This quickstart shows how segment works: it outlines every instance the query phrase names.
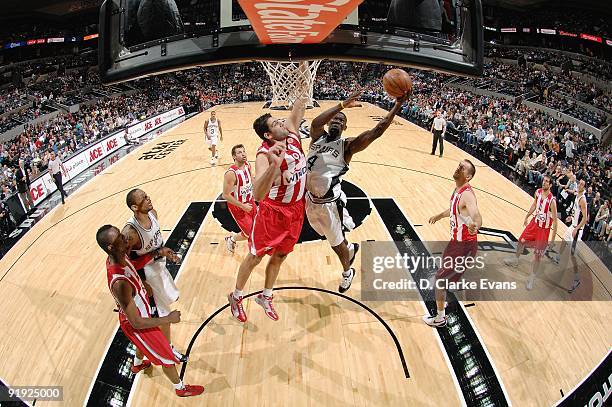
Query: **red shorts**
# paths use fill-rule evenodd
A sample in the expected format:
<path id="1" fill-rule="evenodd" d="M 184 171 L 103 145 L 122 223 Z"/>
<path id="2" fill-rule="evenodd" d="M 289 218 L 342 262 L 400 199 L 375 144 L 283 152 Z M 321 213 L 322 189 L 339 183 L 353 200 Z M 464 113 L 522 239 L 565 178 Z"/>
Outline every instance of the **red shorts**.
<path id="1" fill-rule="evenodd" d="M 290 253 L 297 242 L 301 232 L 305 214 L 305 204 L 304 199 L 289 205 L 277 204 L 267 199 L 260 203 L 253 224 L 252 234 L 249 238 L 250 253 L 256 256 L 260 256 L 277 252 L 284 254 Z"/>
<path id="2" fill-rule="evenodd" d="M 126 317 L 120 314 L 120 325 L 122 330 L 126 336 L 146 357 L 153 365 L 161 365 L 167 367 L 180 363 L 174 354 L 167 339 L 158 327 L 150 328 L 141 330 L 137 330 L 132 327 Z"/>
<path id="3" fill-rule="evenodd" d="M 523 232 L 518 241 L 526 246 L 535 248 L 535 257 L 540 258 L 544 255 L 547 245 L 550 232 L 550 228 L 542 228 L 538 226 L 534 219 L 532 219 Z"/>
<path id="4" fill-rule="evenodd" d="M 229 211 L 241 230 L 241 232 L 245 237 L 249 237 L 251 233 L 254 219 L 257 211 L 257 206 L 254 200 L 250 202 L 253 208 L 249 213 L 229 203 L 227 204 Z"/>
<path id="5" fill-rule="evenodd" d="M 465 270 L 474 266 L 474 261 L 472 260 L 467 266 L 464 259 L 467 257 L 475 257 L 478 248 L 477 241 L 473 241 L 450 241 L 445 250 L 442 256 L 442 263 L 441 267 L 436 274 L 436 279 L 443 279 L 454 282 L 459 280 Z"/>

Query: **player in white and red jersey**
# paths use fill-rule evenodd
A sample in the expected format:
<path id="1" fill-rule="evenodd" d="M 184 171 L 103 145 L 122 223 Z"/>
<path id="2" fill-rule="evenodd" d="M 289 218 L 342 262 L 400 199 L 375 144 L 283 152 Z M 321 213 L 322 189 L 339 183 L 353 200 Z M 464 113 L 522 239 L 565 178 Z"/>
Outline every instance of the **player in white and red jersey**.
<path id="1" fill-rule="evenodd" d="M 461 258 L 461 264 L 466 264 L 465 258 L 474 257 L 477 251 L 477 233 L 482 224 L 482 218 L 478 208 L 475 195 L 469 183 L 475 175 L 475 167 L 470 160 L 464 159 L 459 164 L 453 176 L 456 186 L 450 200 L 450 208 L 437 215 L 431 217 L 428 222 L 432 224 L 445 217 L 450 217 L 450 229 L 451 239 L 442 256 L 442 266 L 436 274 L 435 294 L 437 309 L 437 314 L 433 316 L 427 315 L 423 317 L 424 322 L 431 326 L 442 327 L 446 325 L 447 321 L 445 310 L 446 289 L 439 289 L 438 280 L 457 281 L 464 273 L 454 266 L 459 264 L 459 258 Z"/>
<path id="2" fill-rule="evenodd" d="M 272 290 L 278 275 L 281 264 L 293 249 L 300 235 L 304 218 L 304 198 L 306 179 L 306 162 L 299 135 L 299 127 L 305 111 L 305 100 L 301 99 L 295 102 L 290 115 L 286 120 L 274 118 L 268 113 L 256 119 L 253 125 L 255 131 L 263 141 L 257 152 L 255 167 L 256 175 L 253 186 L 254 199 L 260 202 L 258 207 L 249 241 L 250 252 L 242 262 L 238 274 L 234 292 L 228 295 L 232 315 L 240 321 L 245 322 L 247 317 L 242 306 L 243 290 L 252 271 L 267 253 L 271 256 L 265 271 L 265 283 L 263 292 L 256 297 L 255 302 L 263 307 L 267 316 L 275 321 L 279 318 L 272 304 Z"/>
<path id="3" fill-rule="evenodd" d="M 526 226 L 519 239 L 515 256 L 503 259 L 504 263 L 514 267 L 518 266 L 518 259 L 523 252 L 525 247 L 535 247 L 535 253 L 532 272 L 527 283 L 527 289 L 532 290 L 536 274 L 540 265 L 540 261 L 546 250 L 550 233 L 551 225 L 553 230 L 552 234 L 551 245 L 556 234 L 557 228 L 557 210 L 556 201 L 551 191 L 551 176 L 545 175 L 542 182 L 542 187 L 535 192 L 534 197 L 534 201 L 524 219 L 524 225 Z M 533 217 L 528 224 L 528 219 L 535 212 Z"/>
<path id="4" fill-rule="evenodd" d="M 233 254 L 235 250 L 236 242 L 247 240 L 252 230 L 253 222 L 257 209 L 253 196 L 253 188 L 251 168 L 248 162 L 245 147 L 241 143 L 233 147 L 231 151 L 234 162 L 224 174 L 223 192 L 222 196 L 226 200 L 229 211 L 241 230 L 240 234 L 233 233 L 225 238 L 227 249 Z"/>
<path id="5" fill-rule="evenodd" d="M 175 310 L 166 316 L 159 318 L 151 318 L 151 311 L 146 290 L 134 266 L 127 257 L 129 249 L 128 240 L 126 236 L 120 233 L 119 229 L 111 225 L 105 225 L 98 229 L 96 236 L 97 244 L 109 255 L 106 262 L 108 286 L 118 306 L 120 326 L 125 335 L 137 348 L 132 370 L 135 374 L 153 364 L 162 366 L 163 371 L 173 384 L 177 395 L 183 397 L 200 395 L 204 390 L 204 386 L 194 385 L 185 385 L 180 378 L 175 365 L 180 362 L 174 354 L 169 342 L 160 329 L 160 325 L 180 322 L 180 312 Z M 148 253 L 144 257 L 151 257 Z"/>

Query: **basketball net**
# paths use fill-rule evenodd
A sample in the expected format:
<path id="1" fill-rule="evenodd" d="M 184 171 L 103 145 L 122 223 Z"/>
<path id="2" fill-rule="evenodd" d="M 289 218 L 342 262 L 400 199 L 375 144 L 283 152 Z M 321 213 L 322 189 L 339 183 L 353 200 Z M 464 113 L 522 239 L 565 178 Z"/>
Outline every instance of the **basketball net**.
<path id="1" fill-rule="evenodd" d="M 272 87 L 272 100 L 270 106 L 271 109 L 290 109 L 295 101 L 301 97 L 307 98 L 306 107 L 311 109 L 314 105 L 313 95 L 314 85 L 314 79 L 321 60 L 314 60 L 312 61 L 291 62 L 281 61 L 260 61 L 268 75 L 270 79 Z"/>

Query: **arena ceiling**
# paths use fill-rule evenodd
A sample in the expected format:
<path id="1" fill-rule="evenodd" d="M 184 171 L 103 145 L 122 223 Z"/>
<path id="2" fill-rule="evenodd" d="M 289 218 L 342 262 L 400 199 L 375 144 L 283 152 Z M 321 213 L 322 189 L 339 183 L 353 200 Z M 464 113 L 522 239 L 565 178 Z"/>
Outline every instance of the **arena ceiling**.
<path id="1" fill-rule="evenodd" d="M 93 12 L 99 8 L 103 0 L 0 0 L 2 13 L 0 19 L 8 19 L 16 17 L 21 17 L 32 16 L 32 12 L 41 17 L 47 16 L 51 18 L 59 18 L 77 13 L 86 12 Z M 565 5 L 599 10 L 607 12 L 612 12 L 612 1 L 606 0 L 482 0 L 485 5 L 492 5 L 509 8 L 517 10 L 542 6 L 549 4 L 552 6 Z M 216 1 L 214 0 L 198 0 L 201 1 Z"/>

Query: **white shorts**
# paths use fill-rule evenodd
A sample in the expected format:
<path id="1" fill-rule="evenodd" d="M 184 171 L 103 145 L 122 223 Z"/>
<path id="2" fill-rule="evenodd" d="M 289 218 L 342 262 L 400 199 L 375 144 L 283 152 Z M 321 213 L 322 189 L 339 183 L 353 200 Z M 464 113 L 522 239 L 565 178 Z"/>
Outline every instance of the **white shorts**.
<path id="1" fill-rule="evenodd" d="M 218 139 L 217 135 L 211 135 L 206 138 L 206 139 L 209 146 L 216 146 L 218 141 Z"/>
<path id="2" fill-rule="evenodd" d="M 306 200 L 306 214 L 309 222 L 313 229 L 320 235 L 325 236 L 332 247 L 338 246 L 344 239 L 344 229 L 350 230 L 354 229 L 355 225 L 353 220 L 345 207 L 346 197 L 343 192 L 337 201 L 322 204 L 314 203 L 308 194 Z M 341 217 L 339 213 L 340 209 L 343 212 Z"/>
<path id="3" fill-rule="evenodd" d="M 159 317 L 167 316 L 171 311 L 171 304 L 175 302 L 179 296 L 179 291 L 176 286 L 173 278 L 166 267 L 166 258 L 163 258 L 156 261 L 153 261 L 144 266 L 144 271 L 147 283 L 151 286 Z"/>
<path id="4" fill-rule="evenodd" d="M 584 228 L 580 229 L 577 234 L 575 240 L 572 235 L 575 228 L 574 226 L 569 226 L 566 231 L 566 232 L 564 236 L 564 240 L 568 242 L 572 242 L 571 247 L 571 253 L 574 254 L 576 248 L 577 242 L 581 240 L 583 234 Z"/>
<path id="5" fill-rule="evenodd" d="M 566 231 L 564 238 L 565 241 L 572 242 L 574 239 L 572 235 L 575 228 L 574 226 L 569 226 Z M 579 230 L 576 237 L 576 240 L 581 240 L 583 233 L 584 228 L 580 230 Z"/>

